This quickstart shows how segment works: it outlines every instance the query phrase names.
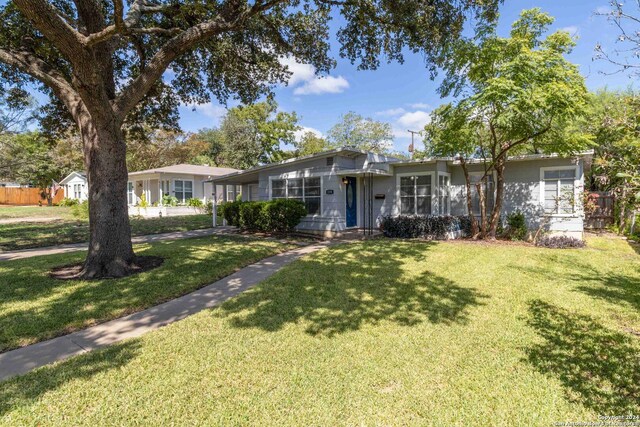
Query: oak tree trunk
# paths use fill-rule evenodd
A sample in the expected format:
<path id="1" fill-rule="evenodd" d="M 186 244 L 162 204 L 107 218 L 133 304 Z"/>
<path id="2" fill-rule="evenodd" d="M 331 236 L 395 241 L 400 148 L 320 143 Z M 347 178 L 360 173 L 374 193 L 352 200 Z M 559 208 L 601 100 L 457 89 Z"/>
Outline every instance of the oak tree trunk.
<path id="1" fill-rule="evenodd" d="M 90 228 L 89 247 L 82 274 L 82 278 L 121 277 L 130 273 L 136 258 L 132 248 L 130 224 L 128 215 L 127 192 L 126 146 L 120 126 L 114 119 L 107 114 L 103 117 L 84 117 L 78 120 L 83 140 L 85 166 L 88 182 L 89 222 Z"/>

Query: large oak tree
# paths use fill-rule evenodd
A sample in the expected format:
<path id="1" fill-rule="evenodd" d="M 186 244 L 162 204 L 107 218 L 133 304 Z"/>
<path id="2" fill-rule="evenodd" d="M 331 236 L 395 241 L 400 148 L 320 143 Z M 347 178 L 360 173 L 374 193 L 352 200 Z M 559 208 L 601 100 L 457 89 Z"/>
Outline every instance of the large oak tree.
<path id="1" fill-rule="evenodd" d="M 176 122 L 177 105 L 208 102 L 212 96 L 222 103 L 232 96 L 244 102 L 254 101 L 290 75 L 281 58 L 288 57 L 313 65 L 319 73 L 328 72 L 335 63 L 329 56 L 329 20 L 334 15 L 342 15 L 341 26 L 337 33 L 342 55 L 357 63 L 360 69 L 375 69 L 382 58 L 402 61 L 405 50 L 422 53 L 432 74 L 451 45 L 460 36 L 465 21 L 471 17 L 480 27 L 495 19 L 498 0 L 264 0 L 172 1 L 135 0 L 125 3 L 121 0 L 12 0 L 0 8 L 3 25 L 0 35 L 0 76 L 5 84 L 17 86 L 37 84 L 52 97 L 49 113 L 58 118 L 48 123 L 59 124 L 65 118 L 76 125 L 83 139 L 84 161 L 89 183 L 90 229 L 89 249 L 82 274 L 85 278 L 126 275 L 136 263 L 136 257 L 132 249 L 126 202 L 126 143 L 122 128 L 133 129 L 137 123 Z"/>

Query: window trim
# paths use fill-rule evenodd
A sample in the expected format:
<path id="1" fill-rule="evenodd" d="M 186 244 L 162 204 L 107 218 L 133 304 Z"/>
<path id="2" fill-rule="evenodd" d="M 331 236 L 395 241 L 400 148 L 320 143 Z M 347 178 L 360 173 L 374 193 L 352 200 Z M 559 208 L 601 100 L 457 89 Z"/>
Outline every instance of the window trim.
<path id="1" fill-rule="evenodd" d="M 437 201 L 437 188 L 434 192 L 434 186 L 438 187 L 437 186 L 436 173 L 435 171 L 423 171 L 419 172 L 408 172 L 400 173 L 396 174 L 396 209 L 397 215 L 403 215 L 401 211 L 401 177 L 420 176 L 427 176 L 427 175 L 431 177 L 431 207 L 430 211 L 427 215 L 433 215 L 435 204 Z M 413 215 L 423 215 L 415 213 L 415 208 Z M 413 206 L 417 207 L 417 203 Z"/>
<path id="2" fill-rule="evenodd" d="M 581 217 L 581 210 L 579 200 L 579 188 L 582 178 L 578 165 L 568 165 L 565 166 L 540 167 L 540 180 L 539 184 L 540 190 L 540 198 L 539 203 L 542 210 L 542 215 L 546 217 L 564 218 Z M 545 207 L 545 184 L 544 173 L 547 171 L 556 171 L 559 170 L 574 170 L 574 194 L 573 213 L 566 214 L 560 213 L 547 213 Z"/>
<path id="3" fill-rule="evenodd" d="M 132 206 L 135 205 L 136 198 L 135 191 L 135 186 L 134 181 L 127 181 L 127 197 L 128 205 Z M 131 186 L 131 191 L 129 188 L 130 184 Z M 131 196 L 131 200 L 130 198 L 129 196 Z M 131 203 L 128 202 L 132 201 L 131 202 Z"/>
<path id="4" fill-rule="evenodd" d="M 308 214 L 306 218 L 319 218 L 323 217 L 324 207 L 324 194 L 325 182 L 324 177 L 331 173 L 323 173 L 291 172 L 278 175 L 269 176 L 268 193 L 268 200 L 273 200 L 272 195 L 272 182 L 275 180 L 280 180 L 312 178 L 320 178 L 320 214 Z M 285 199 L 288 199 L 288 183 L 285 183 Z M 303 189 L 303 202 L 306 197 L 304 190 Z M 303 186 L 304 188 L 304 181 Z"/>
<path id="5" fill-rule="evenodd" d="M 437 207 L 438 215 L 443 216 L 451 215 L 451 187 L 452 189 L 451 180 L 451 173 L 438 171 L 436 176 L 437 186 L 437 201 L 436 205 Z M 439 182 L 440 176 L 444 176 L 448 177 L 448 182 L 449 180 L 448 186 L 449 190 L 446 213 L 441 213 L 440 199 L 442 196 L 440 192 L 442 187 Z"/>
<path id="6" fill-rule="evenodd" d="M 192 185 L 192 197 L 190 198 L 195 198 L 195 184 L 193 179 L 175 178 L 173 178 L 171 183 L 172 185 L 172 189 L 171 194 L 175 197 L 177 198 L 180 203 L 185 203 L 187 202 L 185 201 L 189 199 L 184 199 L 184 186 L 183 189 L 182 193 L 183 195 L 183 199 L 178 198 L 176 194 L 176 189 L 175 182 L 177 181 L 188 182 L 190 181 Z"/>

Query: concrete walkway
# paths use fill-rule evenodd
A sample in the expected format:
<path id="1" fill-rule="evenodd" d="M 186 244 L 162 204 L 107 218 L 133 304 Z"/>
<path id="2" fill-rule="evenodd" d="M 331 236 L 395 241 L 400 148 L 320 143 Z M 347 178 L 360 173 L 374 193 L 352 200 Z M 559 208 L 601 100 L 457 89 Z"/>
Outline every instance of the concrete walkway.
<path id="1" fill-rule="evenodd" d="M 85 250 L 89 247 L 87 242 L 70 244 L 54 246 L 44 247 L 12 251 L 0 252 L 0 261 L 7 261 L 45 255 L 57 254 Z M 160 234 L 147 235 L 132 237 L 132 244 L 148 243 L 166 240 L 174 240 L 186 238 L 207 236 L 217 234 L 229 234 L 223 229 L 208 228 L 196 230 L 164 233 Z"/>
<path id="2" fill-rule="evenodd" d="M 305 255 L 327 247 L 330 243 L 323 242 L 299 248 L 267 258 L 244 268 L 214 283 L 186 295 L 149 309 L 63 336 L 0 354 L 0 381 L 29 371 L 42 366 L 103 347 L 129 338 L 133 338 L 184 318 L 205 309 L 214 307 L 268 278 L 284 266 Z"/>

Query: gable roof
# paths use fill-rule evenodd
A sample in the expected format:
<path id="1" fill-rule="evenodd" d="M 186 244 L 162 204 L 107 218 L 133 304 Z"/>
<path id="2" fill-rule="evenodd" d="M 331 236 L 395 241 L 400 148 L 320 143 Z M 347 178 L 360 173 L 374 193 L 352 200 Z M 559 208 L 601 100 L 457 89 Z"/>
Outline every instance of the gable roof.
<path id="1" fill-rule="evenodd" d="M 216 176 L 229 174 L 238 171 L 237 169 L 187 164 L 179 164 L 139 171 L 131 172 L 130 171 L 129 176 L 133 176 L 152 173 L 170 173 L 183 174 L 207 176 Z"/>
<path id="2" fill-rule="evenodd" d="M 75 171 L 73 172 L 72 172 L 68 175 L 62 180 L 61 180 L 59 184 L 62 185 L 66 184 L 68 182 L 75 177 L 79 177 L 86 181 L 86 175 L 84 172 L 80 171 Z"/>

